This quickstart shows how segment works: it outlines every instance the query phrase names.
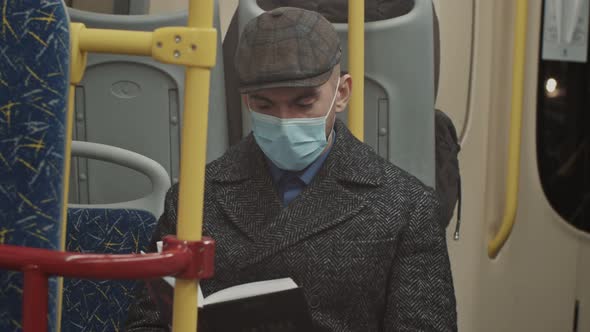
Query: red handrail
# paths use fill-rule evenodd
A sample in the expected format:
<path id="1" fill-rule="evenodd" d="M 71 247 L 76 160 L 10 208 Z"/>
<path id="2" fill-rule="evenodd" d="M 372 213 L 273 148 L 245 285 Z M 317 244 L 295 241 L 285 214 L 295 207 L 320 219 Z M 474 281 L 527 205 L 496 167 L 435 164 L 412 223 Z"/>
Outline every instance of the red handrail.
<path id="1" fill-rule="evenodd" d="M 39 271 L 48 275 L 58 275 L 66 277 L 79 278 L 114 279 L 134 279 L 159 277 L 176 274 L 183 271 L 190 261 L 191 254 L 187 248 L 175 249 L 159 254 L 145 254 L 141 255 L 133 254 L 116 255 L 100 254 L 83 254 L 9 245 L 0 245 L 0 268 L 23 271 L 29 267 L 36 266 Z"/>
<path id="2" fill-rule="evenodd" d="M 178 240 L 173 236 L 166 236 L 164 240 L 164 252 L 157 254 L 84 254 L 10 245 L 0 245 L 0 268 L 24 272 L 23 302 L 23 332 L 47 332 L 48 292 L 48 278 L 53 275 L 75 278 L 92 279 L 147 279 L 172 275 L 189 279 L 203 279 L 210 278 L 213 274 L 214 240 L 205 237 L 200 241 L 191 242 Z"/>

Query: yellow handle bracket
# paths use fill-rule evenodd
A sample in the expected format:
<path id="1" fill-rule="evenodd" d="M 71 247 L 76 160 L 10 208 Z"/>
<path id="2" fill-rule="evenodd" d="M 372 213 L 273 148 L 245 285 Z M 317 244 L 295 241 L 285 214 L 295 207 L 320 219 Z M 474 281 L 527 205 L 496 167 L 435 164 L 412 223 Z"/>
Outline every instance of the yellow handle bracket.
<path id="1" fill-rule="evenodd" d="M 157 28 L 153 34 L 153 41 L 151 49 L 152 57 L 161 62 L 195 67 L 208 68 L 214 67 L 216 58 L 217 29 L 209 28 L 175 27 Z"/>

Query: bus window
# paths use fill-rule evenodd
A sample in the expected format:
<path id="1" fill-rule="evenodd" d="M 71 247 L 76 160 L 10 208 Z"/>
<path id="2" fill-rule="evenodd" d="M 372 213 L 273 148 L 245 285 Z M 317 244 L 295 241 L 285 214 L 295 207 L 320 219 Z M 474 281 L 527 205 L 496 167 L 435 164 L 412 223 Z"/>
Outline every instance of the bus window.
<path id="1" fill-rule="evenodd" d="M 537 123 L 537 159 L 542 186 L 548 201 L 564 220 L 581 230 L 590 232 L 590 66 L 587 62 L 551 61 L 542 59 L 540 53 L 538 84 Z"/>

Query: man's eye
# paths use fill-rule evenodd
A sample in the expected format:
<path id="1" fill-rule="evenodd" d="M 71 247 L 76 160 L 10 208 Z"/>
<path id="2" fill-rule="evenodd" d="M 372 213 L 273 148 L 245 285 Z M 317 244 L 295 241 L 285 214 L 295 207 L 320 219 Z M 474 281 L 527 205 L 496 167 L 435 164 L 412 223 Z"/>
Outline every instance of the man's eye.
<path id="1" fill-rule="evenodd" d="M 309 109 L 314 105 L 311 103 L 307 104 L 297 104 L 298 107 L 304 109 Z"/>

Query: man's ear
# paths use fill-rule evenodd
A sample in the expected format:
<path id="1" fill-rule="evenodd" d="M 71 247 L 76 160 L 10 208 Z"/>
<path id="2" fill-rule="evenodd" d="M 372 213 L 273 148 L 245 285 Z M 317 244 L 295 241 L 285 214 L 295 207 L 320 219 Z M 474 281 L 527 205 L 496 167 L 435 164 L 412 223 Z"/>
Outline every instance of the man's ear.
<path id="1" fill-rule="evenodd" d="M 350 74 L 346 73 L 340 77 L 340 84 L 338 88 L 338 95 L 335 102 L 335 112 L 341 112 L 345 110 L 347 106 L 351 96 L 352 88 L 352 79 Z"/>

